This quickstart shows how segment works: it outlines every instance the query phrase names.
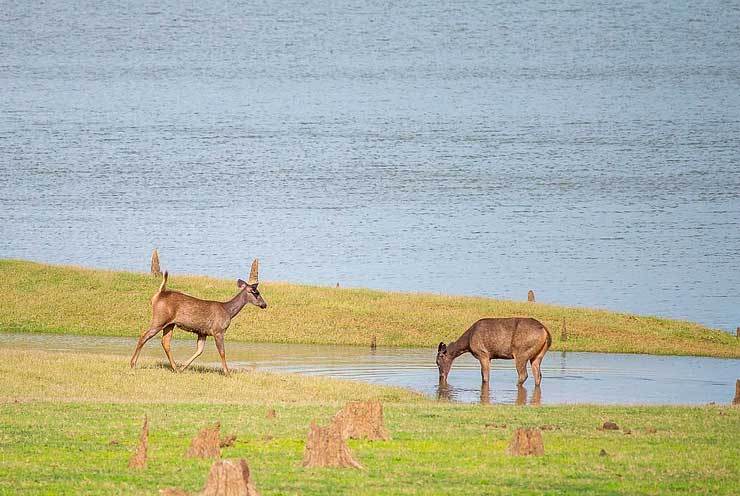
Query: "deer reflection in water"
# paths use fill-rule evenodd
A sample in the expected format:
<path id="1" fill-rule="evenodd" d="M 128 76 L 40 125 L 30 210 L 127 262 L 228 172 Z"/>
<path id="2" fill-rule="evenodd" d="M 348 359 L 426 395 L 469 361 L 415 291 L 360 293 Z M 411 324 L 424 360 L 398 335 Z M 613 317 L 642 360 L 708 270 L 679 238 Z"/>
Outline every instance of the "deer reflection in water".
<path id="1" fill-rule="evenodd" d="M 542 394 L 540 386 L 535 386 L 534 390 L 531 397 L 530 396 L 529 405 L 534 406 L 538 406 L 541 404 Z M 517 392 L 516 405 L 527 405 L 527 389 L 522 386 L 517 386 Z"/>
<path id="2" fill-rule="evenodd" d="M 533 391 L 527 403 L 528 393 L 526 388 L 521 385 L 517 387 L 517 392 L 515 402 L 516 405 L 523 405 L 540 406 L 542 399 L 542 391 L 540 386 L 536 386 Z M 464 390 L 455 388 L 446 382 L 437 386 L 437 399 L 444 401 L 456 401 Z M 490 387 L 488 383 L 482 383 L 480 390 L 480 399 L 479 401 L 481 405 L 488 405 L 492 403 L 496 403 L 490 392 Z"/>
<path id="3" fill-rule="evenodd" d="M 437 400 L 446 401 L 454 401 L 454 397 L 452 387 L 446 383 L 442 384 L 440 383 L 437 388 Z"/>

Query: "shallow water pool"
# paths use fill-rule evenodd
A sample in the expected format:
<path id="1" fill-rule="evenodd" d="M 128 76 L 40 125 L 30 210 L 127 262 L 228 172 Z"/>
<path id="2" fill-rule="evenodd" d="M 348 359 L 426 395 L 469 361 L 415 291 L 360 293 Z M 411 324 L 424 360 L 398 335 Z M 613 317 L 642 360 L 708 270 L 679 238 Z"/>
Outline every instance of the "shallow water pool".
<path id="1" fill-rule="evenodd" d="M 463 355 L 454 362 L 447 387 L 438 387 L 434 348 L 370 348 L 349 346 L 277 344 L 230 342 L 227 337 L 226 356 L 230 367 L 332 377 L 409 388 L 431 397 L 468 403 L 477 402 L 503 404 L 560 404 L 583 403 L 608 404 L 685 404 L 728 403 L 733 399 L 735 379 L 740 378 L 740 360 L 696 357 L 571 352 L 550 352 L 545 356 L 542 366 L 543 379 L 541 388 L 535 388 L 531 374 L 523 388 L 516 388 L 516 374 L 512 360 L 493 360 L 491 368 L 491 384 L 487 391 L 481 389 L 479 364 L 471 355 Z M 3 335 L 4 346 L 13 348 L 120 355 L 122 367 L 127 365 L 136 342 L 134 338 L 125 338 L 12 333 Z M 176 361 L 183 362 L 195 351 L 195 341 L 175 338 L 172 342 L 172 352 Z M 204 353 L 193 364 L 221 367 L 213 340 L 209 339 Z M 142 358 L 167 360 L 157 337 L 146 344 L 142 352 Z"/>

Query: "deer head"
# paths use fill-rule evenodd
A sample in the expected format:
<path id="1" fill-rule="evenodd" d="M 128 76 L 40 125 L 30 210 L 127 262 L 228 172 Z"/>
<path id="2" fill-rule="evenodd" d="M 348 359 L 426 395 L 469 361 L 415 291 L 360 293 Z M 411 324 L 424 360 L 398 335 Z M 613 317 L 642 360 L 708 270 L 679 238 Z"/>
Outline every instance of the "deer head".
<path id="1" fill-rule="evenodd" d="M 238 279 L 237 284 L 238 288 L 242 290 L 246 297 L 246 302 L 254 305 L 260 308 L 265 309 L 267 305 L 258 290 L 258 259 L 254 259 L 252 264 L 248 282 L 243 281 L 242 279 Z"/>
<path id="2" fill-rule="evenodd" d="M 446 384 L 448 375 L 452 364 L 453 358 L 447 354 L 447 346 L 442 342 L 440 342 L 438 348 L 436 359 L 436 363 L 438 367 L 439 371 L 439 380 L 440 384 Z"/>

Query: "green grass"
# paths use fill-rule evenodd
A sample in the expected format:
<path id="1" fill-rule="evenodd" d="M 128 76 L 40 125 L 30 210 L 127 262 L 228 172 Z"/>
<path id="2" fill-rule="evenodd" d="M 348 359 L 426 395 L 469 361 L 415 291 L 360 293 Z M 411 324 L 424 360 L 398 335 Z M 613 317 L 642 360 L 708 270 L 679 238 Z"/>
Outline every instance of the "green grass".
<path id="1" fill-rule="evenodd" d="M 436 346 L 438 342 L 454 340 L 475 321 L 483 317 L 528 316 L 537 318 L 550 328 L 554 339 L 552 350 L 640 353 L 740 357 L 740 341 L 730 334 L 688 322 L 591 309 L 479 298 L 309 286 L 265 281 L 259 287 L 270 307 L 263 311 L 249 305 L 232 323 L 226 339 L 259 342 L 368 345 L 373 335 L 380 346 Z M 49 265 L 17 260 L 0 260 L 0 275 L 4 283 L 0 288 L 0 301 L 4 302 L 0 316 L 0 331 L 35 332 L 90 335 L 137 336 L 148 326 L 150 318 L 150 300 L 161 280 L 142 274 Z M 167 287 L 206 299 L 227 300 L 237 292 L 235 282 L 203 277 L 171 274 Z M 565 320 L 569 336 L 566 342 L 560 341 L 560 329 Z"/>
<path id="2" fill-rule="evenodd" d="M 261 494 L 333 495 L 338 494 L 737 494 L 740 469 L 740 409 L 727 406 L 689 407 L 560 406 L 540 407 L 459 405 L 435 402 L 406 391 L 328 379 L 247 372 L 228 378 L 205 367 L 177 375 L 148 360 L 132 372 L 124 359 L 97 355 L 76 356 L 70 353 L 0 349 L 4 357 L 0 371 L 0 494 L 157 494 L 158 489 L 172 485 L 193 492 L 203 488 L 210 462 L 184 458 L 191 437 L 202 428 L 220 420 L 223 435 L 237 434 L 235 446 L 222 449 L 222 458 L 247 458 Z M 339 469 L 305 469 L 300 467 L 310 420 L 323 424 L 349 399 L 381 399 L 392 440 L 383 442 L 349 441 L 350 449 L 367 470 Z M 545 456 L 533 458 L 511 457 L 503 454 L 516 427 L 553 426 L 543 432 Z M 126 466 L 135 449 L 144 414 L 150 419 L 149 466 L 145 471 L 131 471 Z M 618 423 L 619 432 L 596 429 L 607 420 Z M 265 413 L 274 407 L 278 418 L 269 421 Z"/>
<path id="3" fill-rule="evenodd" d="M 404 389 L 328 379 L 242 370 L 226 378 L 215 368 L 196 366 L 181 374 L 172 373 L 162 361 L 141 360 L 133 371 L 124 357 L 6 348 L 0 346 L 0 494 L 156 494 L 160 488 L 175 486 L 193 492 L 202 488 L 211 462 L 183 457 L 191 438 L 200 429 L 219 420 L 223 435 L 237 434 L 236 445 L 222 450 L 223 458 L 247 458 L 261 494 L 333 495 L 338 494 L 737 494 L 740 469 L 740 409 L 727 406 L 685 407 L 566 406 L 546 407 L 460 405 L 434 401 Z M 368 344 L 374 334 L 381 345 L 428 346 L 456 337 L 475 320 L 483 316 L 532 315 L 552 328 L 556 349 L 740 356 L 740 349 L 734 337 L 690 323 L 593 310 L 484 299 L 316 287 L 265 282 L 260 286 L 270 309 L 247 308 L 233 323 L 227 339 L 280 342 Z M 0 331 L 45 332 L 91 335 L 136 336 L 149 323 L 149 299 L 160 283 L 147 275 L 46 265 L 20 261 L 0 261 L 0 273 L 5 283 L 0 289 Z M 324 424 L 348 400 L 381 400 L 392 441 L 349 441 L 350 449 L 367 470 L 305 469 L 300 466 L 310 421 Z M 169 286 L 203 298 L 224 300 L 235 294 L 235 282 L 199 277 L 172 275 Z M 533 458 L 509 457 L 504 452 L 516 427 L 544 427 L 545 456 Z M 143 471 L 128 470 L 144 415 L 150 420 L 149 467 Z M 565 317 L 571 340 L 559 343 L 559 324 Z M 622 429 L 608 432 L 597 428 L 610 419 Z M 277 419 L 266 419 L 268 409 L 276 409 Z"/>

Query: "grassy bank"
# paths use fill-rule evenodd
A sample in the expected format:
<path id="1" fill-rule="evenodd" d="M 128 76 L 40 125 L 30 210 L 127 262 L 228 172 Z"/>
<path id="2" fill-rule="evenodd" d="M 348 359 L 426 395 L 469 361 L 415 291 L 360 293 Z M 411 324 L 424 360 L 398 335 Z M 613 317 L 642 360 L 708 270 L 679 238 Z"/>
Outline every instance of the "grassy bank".
<path id="1" fill-rule="evenodd" d="M 183 457 L 193 433 L 216 420 L 221 422 L 223 434 L 237 434 L 235 446 L 222 449 L 223 458 L 247 458 L 261 494 L 605 494 L 736 494 L 740 460 L 740 409 L 727 406 L 697 407 L 612 407 L 590 406 L 530 407 L 460 405 L 433 402 L 406 391 L 327 379 L 245 372 L 226 378 L 205 368 L 175 375 L 153 362 L 143 361 L 138 369 L 131 371 L 123 359 L 103 356 L 78 357 L 70 353 L 0 350 L 5 358 L 0 364 L 0 494 L 157 494 L 157 489 L 174 485 L 193 492 L 203 487 L 210 462 Z M 385 421 L 393 440 L 383 442 L 349 441 L 350 449 L 367 470 L 303 469 L 300 465 L 310 420 L 325 424 L 347 399 L 380 399 L 384 402 Z M 535 458 L 513 458 L 503 454 L 516 427 L 552 426 L 543 432 L 545 456 Z M 149 468 L 139 473 L 128 469 L 144 414 L 150 419 Z M 618 423 L 620 431 L 605 431 L 596 429 L 608 420 Z M 277 419 L 266 419 L 266 411 L 275 408 Z"/>
<path id="2" fill-rule="evenodd" d="M 342 401 L 376 399 L 384 401 L 420 402 L 425 400 L 422 395 L 403 388 L 378 387 L 362 382 L 346 381 L 296 375 L 286 375 L 250 370 L 235 370 L 231 381 L 224 377 L 220 368 L 212 368 L 195 365 L 182 374 L 174 374 L 165 361 L 140 360 L 136 369 L 129 369 L 127 358 L 95 354 L 76 354 L 39 351 L 23 351 L 1 348 L 3 359 L 0 363 L 0 401 L 100 402 L 117 403 L 133 402 L 225 404 L 262 404 L 274 401 L 309 404 L 318 402 L 337 405 Z M 279 397 L 273 394 L 279 390 Z"/>
<path id="3" fill-rule="evenodd" d="M 373 335 L 380 346 L 436 346 L 437 342 L 455 339 L 476 320 L 483 317 L 530 316 L 539 319 L 553 331 L 553 350 L 616 352 L 740 357 L 740 341 L 730 334 L 693 323 L 599 310 L 483 298 L 386 292 L 361 289 L 345 289 L 270 282 L 263 282 L 260 288 L 270 308 L 263 311 L 249 306 L 232 322 L 227 339 L 245 341 L 368 345 Z M 161 281 L 143 274 L 47 265 L 23 261 L 1 260 L 0 265 L 0 300 L 4 303 L 0 316 L 0 330 L 6 331 L 121 336 L 137 336 L 148 324 L 150 317 L 149 301 Z M 168 287 L 206 299 L 225 300 L 236 294 L 235 281 L 171 274 Z M 568 341 L 559 340 L 562 321 L 567 325 Z M 186 333 L 176 331 L 176 339 Z"/>

